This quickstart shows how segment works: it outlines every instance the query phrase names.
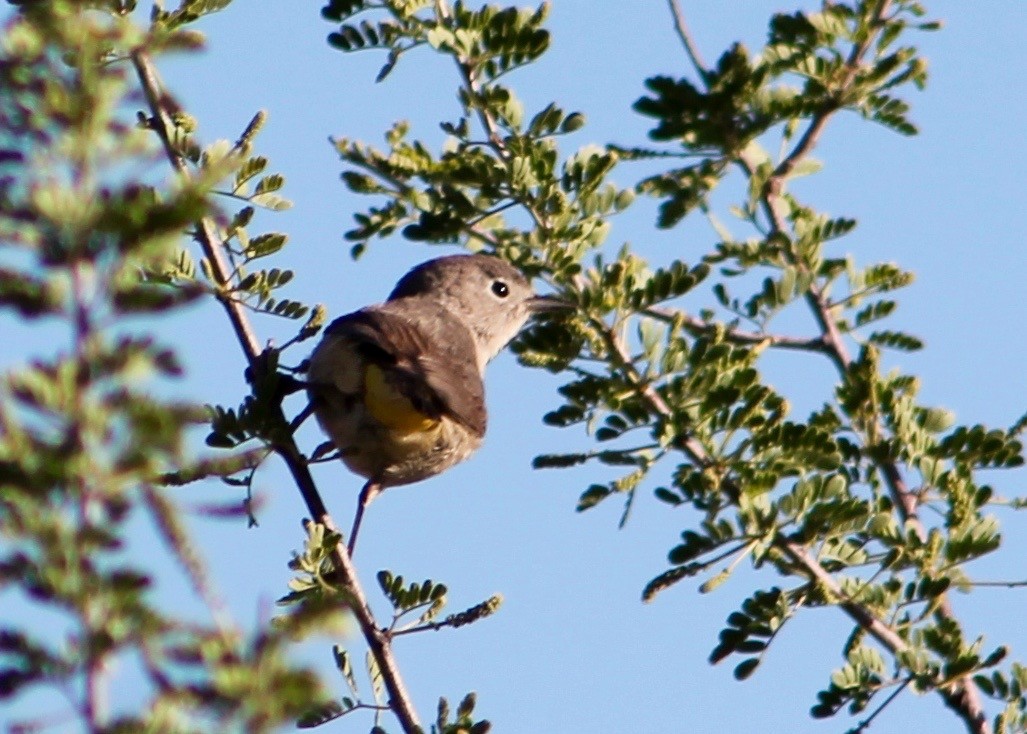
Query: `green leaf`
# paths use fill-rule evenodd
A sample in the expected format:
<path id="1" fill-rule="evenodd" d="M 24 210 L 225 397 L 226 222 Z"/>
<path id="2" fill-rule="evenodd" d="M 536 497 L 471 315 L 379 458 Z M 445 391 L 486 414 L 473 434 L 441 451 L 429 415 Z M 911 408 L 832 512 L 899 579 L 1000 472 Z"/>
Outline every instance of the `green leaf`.
<path id="1" fill-rule="evenodd" d="M 334 645 L 332 649 L 334 661 L 337 668 L 343 676 L 349 688 L 353 695 L 359 697 L 358 689 L 349 654 L 341 645 Z"/>
<path id="2" fill-rule="evenodd" d="M 614 492 L 612 489 L 606 485 L 592 484 L 582 494 L 579 499 L 576 510 L 581 512 L 591 508 L 598 504 L 604 499 Z"/>
<path id="3" fill-rule="evenodd" d="M 813 158 L 806 157 L 800 160 L 790 173 L 789 178 L 797 178 L 814 174 L 819 172 L 823 167 L 823 163 Z"/>
<path id="4" fill-rule="evenodd" d="M 888 347 L 902 351 L 917 351 L 923 348 L 924 344 L 920 339 L 902 332 L 892 331 L 875 331 L 867 337 L 867 341 L 879 346 Z"/>
<path id="5" fill-rule="evenodd" d="M 365 658 L 367 671 L 371 682 L 372 692 L 376 703 L 381 706 L 385 706 L 385 686 L 383 677 L 380 668 L 374 655 L 369 650 Z"/>
<path id="6" fill-rule="evenodd" d="M 563 121 L 559 130 L 563 133 L 569 133 L 574 132 L 582 128 L 585 124 L 586 120 L 584 115 L 579 112 L 574 112 L 567 116 Z"/>
<path id="7" fill-rule="evenodd" d="M 263 194 L 279 190 L 284 186 L 285 180 L 283 176 L 279 174 L 272 174 L 262 178 L 258 183 L 254 191 L 255 194 Z"/>
<path id="8" fill-rule="evenodd" d="M 745 680 L 753 674 L 760 663 L 759 658 L 749 658 L 738 664 L 735 668 L 733 672 L 735 679 L 741 681 Z"/>
<path id="9" fill-rule="evenodd" d="M 674 565 L 680 565 L 692 561 L 713 549 L 720 546 L 723 542 L 688 529 L 682 533 L 683 542 L 672 549 L 668 555 L 668 561 Z"/>
<path id="10" fill-rule="evenodd" d="M 712 592 L 726 581 L 731 576 L 731 569 L 726 568 L 721 571 L 700 585 L 699 589 L 700 593 L 706 594 Z"/>
<path id="11" fill-rule="evenodd" d="M 353 706 L 345 706 L 345 698 L 343 702 L 335 701 L 330 701 L 312 708 L 301 716 L 296 723 L 296 727 L 302 729 L 315 728 L 339 718 L 345 714 Z"/>
<path id="12" fill-rule="evenodd" d="M 661 501 L 674 506 L 682 505 L 685 501 L 679 496 L 670 490 L 664 487 L 659 487 L 654 490 L 655 497 Z"/>
<path id="13" fill-rule="evenodd" d="M 14 308 L 23 317 L 30 318 L 59 313 L 62 301 L 62 289 L 58 283 L 46 281 L 28 274 L 0 267 L 0 305 Z"/>
<path id="14" fill-rule="evenodd" d="M 870 304 L 857 313 L 854 318 L 854 323 L 857 328 L 866 324 L 885 318 L 895 311 L 897 304 L 893 301 L 885 301 L 883 300 Z"/>
<path id="15" fill-rule="evenodd" d="M 255 259 L 268 256 L 276 253 L 282 249 L 287 241 L 287 235 L 280 233 L 267 233 L 252 238 L 246 248 L 246 253 L 249 259 Z"/>
<path id="16" fill-rule="evenodd" d="M 995 688 L 991 680 L 988 676 L 981 674 L 973 676 L 973 681 L 984 694 L 990 697 L 995 696 Z"/>
<path id="17" fill-rule="evenodd" d="M 536 469 L 545 468 L 564 468 L 578 465 L 587 461 L 590 454 L 543 454 L 535 457 L 532 462 L 532 467 Z"/>

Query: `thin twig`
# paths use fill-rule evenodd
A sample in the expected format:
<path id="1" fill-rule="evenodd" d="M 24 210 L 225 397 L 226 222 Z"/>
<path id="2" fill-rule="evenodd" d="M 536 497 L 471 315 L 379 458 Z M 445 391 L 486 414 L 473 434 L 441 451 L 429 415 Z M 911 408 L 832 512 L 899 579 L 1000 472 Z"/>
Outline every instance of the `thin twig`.
<path id="1" fill-rule="evenodd" d="M 476 104 L 479 119 L 488 136 L 492 148 L 505 160 L 509 157 L 509 152 L 504 145 L 497 121 L 480 104 Z M 469 61 L 454 56 L 465 87 L 473 96 L 479 94 L 479 85 L 473 74 L 473 68 Z M 449 22 L 452 18 L 452 13 L 447 0 L 436 0 L 436 13 L 440 19 Z"/>
<path id="2" fill-rule="evenodd" d="M 332 555 L 338 578 L 352 603 L 352 610 L 369 648 L 377 663 L 390 698 L 389 705 L 405 732 L 409 734 L 420 730 L 419 718 L 404 684 L 388 638 L 378 626 L 367 601 L 354 566 L 344 544 L 339 543 Z M 187 165 L 170 138 L 173 125 L 163 103 L 163 88 L 153 62 L 146 52 L 139 50 L 131 56 L 151 114 L 153 127 L 160 138 L 169 162 L 180 175 L 186 178 L 190 175 Z M 323 501 L 300 451 L 290 433 L 278 437 L 273 448 L 283 460 L 301 493 L 311 517 L 331 530 L 336 531 L 336 526 Z M 223 245 L 214 222 L 208 216 L 198 221 L 198 239 L 219 286 L 227 290 L 229 268 L 223 253 Z M 260 347 L 244 309 L 238 302 L 226 295 L 219 295 L 218 299 L 227 311 L 235 333 L 248 362 L 252 367 L 257 363 L 261 353 Z M 289 424 L 279 406 L 273 409 L 272 421 L 284 426 Z"/>
<path id="3" fill-rule="evenodd" d="M 776 178 L 783 182 L 794 169 L 796 165 L 814 149 L 830 117 L 842 107 L 838 98 L 854 81 L 863 58 L 873 43 L 876 34 L 871 33 L 860 43 L 854 44 L 846 60 L 845 71 L 838 85 L 839 93 L 825 104 L 820 111 L 814 114 L 809 125 L 792 150 L 779 164 L 771 178 Z M 881 0 L 874 21 L 875 25 L 883 22 L 891 5 L 891 0 Z"/>
<path id="4" fill-rule="evenodd" d="M 674 20 L 675 29 L 696 72 L 703 81 L 707 80 L 708 68 L 704 62 L 688 26 L 678 0 L 668 0 L 668 4 Z"/>
<path id="5" fill-rule="evenodd" d="M 81 644 L 83 656 L 83 696 L 79 709 L 89 731 L 99 731 L 107 725 L 107 687 L 105 658 L 108 654 L 92 643 L 97 610 L 90 596 L 85 596 L 79 610 L 81 617 Z M 87 358 L 90 343 L 94 338 L 94 326 L 90 309 L 90 300 L 86 284 L 88 276 L 84 269 L 88 267 L 82 260 L 72 264 L 71 273 L 72 298 L 71 302 L 75 363 L 79 381 L 83 383 L 88 376 Z M 84 425 L 81 417 L 86 409 L 82 390 L 75 390 L 72 394 L 73 407 L 71 412 L 74 417 L 69 430 L 69 443 L 79 452 L 85 452 Z M 93 493 L 87 475 L 80 475 L 75 479 L 79 527 L 91 527 L 90 517 Z M 75 167 L 76 181 L 88 179 L 88 165 L 82 160 Z M 81 576 L 88 576 L 88 559 L 81 552 L 76 556 Z"/>
<path id="6" fill-rule="evenodd" d="M 449 618 L 436 622 L 427 622 L 410 627 L 394 629 L 390 634 L 391 637 L 397 637 L 405 635 L 419 633 L 429 631 L 438 631 L 453 626 L 453 620 Z"/>
<path id="7" fill-rule="evenodd" d="M 855 729 L 851 730 L 850 734 L 859 734 L 869 728 L 876 717 L 882 713 L 913 680 L 913 677 L 908 677 L 898 685 L 896 689 L 891 693 L 887 697 L 868 717 L 861 721 Z"/>
<path id="8" fill-rule="evenodd" d="M 810 556 L 803 545 L 789 539 L 781 539 L 778 545 L 795 562 L 826 589 L 830 594 L 838 600 L 838 606 L 880 643 L 893 653 L 897 653 L 907 649 L 907 644 L 892 628 L 877 618 L 863 605 L 853 600 L 846 594 L 832 574 L 825 569 L 818 561 Z"/>
<path id="9" fill-rule="evenodd" d="M 172 142 L 171 135 L 173 124 L 163 103 L 163 88 L 151 59 L 144 51 L 136 51 L 131 57 L 153 117 L 152 124 L 162 143 L 168 160 L 179 175 L 188 178 L 189 171 L 185 160 Z M 197 237 L 210 261 L 212 270 L 220 288 L 227 290 L 230 286 L 228 275 L 231 271 L 225 258 L 223 244 L 212 219 L 204 216 L 197 224 Z M 226 310 L 248 361 L 252 363 L 260 355 L 261 347 L 241 305 L 222 290 L 216 296 Z"/>
<path id="10" fill-rule="evenodd" d="M 757 345 L 764 344 L 771 347 L 801 351 L 824 352 L 828 349 L 822 337 L 806 338 L 772 334 L 729 328 L 724 331 L 724 338 L 730 342 L 743 345 Z M 682 312 L 658 307 L 648 307 L 642 314 L 666 323 L 681 323 L 682 327 L 694 335 L 711 335 L 723 327 L 719 324 L 709 322 Z"/>
<path id="11" fill-rule="evenodd" d="M 1010 588 L 1027 587 L 1027 581 L 1021 580 L 1023 581 L 973 581 L 967 582 L 967 585 L 974 587 L 997 587 Z"/>

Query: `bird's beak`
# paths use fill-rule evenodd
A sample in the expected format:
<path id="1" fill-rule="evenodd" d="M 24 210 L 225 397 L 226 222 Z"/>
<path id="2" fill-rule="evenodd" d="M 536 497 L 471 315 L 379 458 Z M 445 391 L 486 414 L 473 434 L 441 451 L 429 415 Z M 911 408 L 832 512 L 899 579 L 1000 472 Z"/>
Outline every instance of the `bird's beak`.
<path id="1" fill-rule="evenodd" d="M 527 301 L 528 311 L 533 314 L 563 311 L 567 312 L 574 309 L 574 305 L 568 301 L 555 296 L 548 295 L 546 296 L 534 296 Z"/>

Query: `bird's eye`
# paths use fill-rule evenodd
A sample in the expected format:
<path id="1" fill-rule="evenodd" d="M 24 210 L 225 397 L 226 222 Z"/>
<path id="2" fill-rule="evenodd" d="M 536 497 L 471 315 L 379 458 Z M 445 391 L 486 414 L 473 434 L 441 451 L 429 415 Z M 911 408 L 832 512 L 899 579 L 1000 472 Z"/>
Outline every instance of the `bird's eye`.
<path id="1" fill-rule="evenodd" d="M 507 284 L 501 280 L 497 280 L 492 283 L 491 289 L 494 294 L 503 299 L 509 295 L 509 288 Z"/>

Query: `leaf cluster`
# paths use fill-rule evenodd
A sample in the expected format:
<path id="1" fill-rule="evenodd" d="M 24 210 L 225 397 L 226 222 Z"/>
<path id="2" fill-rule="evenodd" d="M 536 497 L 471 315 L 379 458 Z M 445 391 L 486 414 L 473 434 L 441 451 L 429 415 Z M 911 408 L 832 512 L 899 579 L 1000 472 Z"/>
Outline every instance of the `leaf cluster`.
<path id="1" fill-rule="evenodd" d="M 704 202 L 742 151 L 773 131 L 781 129 L 787 142 L 798 123 L 849 109 L 905 135 L 917 132 L 908 117 L 909 106 L 895 92 L 910 83 L 921 89 L 927 81 L 926 64 L 912 47 L 895 45 L 911 25 L 921 30 L 935 30 L 936 23 L 909 21 L 924 16 L 919 3 L 897 3 L 897 8 L 884 19 L 877 18 L 878 3 L 866 1 L 825 5 L 819 12 L 776 13 L 770 20 L 768 42 L 759 54 L 751 55 L 743 46 L 734 43 L 711 67 L 698 69 L 699 82 L 656 75 L 645 82 L 650 94 L 635 102 L 636 112 L 657 120 L 649 135 L 654 142 L 678 142 L 685 157 L 695 157 L 697 162 L 643 179 L 640 190 L 663 199 L 657 226 L 671 227 Z M 655 155 L 655 151 L 636 150 L 636 156 Z M 788 174 L 802 175 L 797 168 Z"/>
<path id="2" fill-rule="evenodd" d="M 377 575 L 379 587 L 393 607 L 393 621 L 379 633 L 389 639 L 407 634 L 459 627 L 495 613 L 502 599 L 495 597 L 464 611 L 436 621 L 446 602 L 447 586 L 430 580 L 406 583 L 403 577 L 383 569 Z M 313 728 L 360 710 L 368 709 L 380 712 L 388 709 L 381 672 L 377 658 L 369 652 L 366 658 L 367 676 L 370 682 L 373 702 L 363 700 L 353 668 L 351 653 L 338 644 L 332 649 L 336 667 L 345 680 L 349 693 L 337 700 L 328 700 L 311 707 L 298 721 L 299 728 Z M 292 582 L 293 591 L 281 603 L 309 605 L 313 599 L 323 604 L 326 583 L 333 571 L 330 554 L 339 539 L 337 534 L 326 532 L 323 526 L 312 524 L 308 529 L 307 551 L 301 556 L 297 556 L 292 565 L 303 574 Z M 438 718 L 431 731 L 455 734 L 482 733 L 489 731 L 491 725 L 486 721 L 474 721 L 472 715 L 476 697 L 471 693 L 460 703 L 454 720 L 450 721 L 450 709 L 446 699 L 440 699 Z M 404 622 L 407 616 L 419 613 L 416 621 Z"/>
<path id="3" fill-rule="evenodd" d="M 818 697 L 813 716 L 862 711 L 888 690 L 938 691 L 949 704 L 971 684 L 1006 703 L 1001 726 L 1015 726 L 1024 709 L 1018 668 L 993 673 L 1005 651 L 986 652 L 955 620 L 947 595 L 973 586 L 966 564 L 1000 547 L 1000 527 L 988 511 L 994 493 L 979 481 L 979 470 L 1021 465 L 1023 421 L 1006 430 L 957 424 L 946 410 L 919 404 L 916 378 L 883 369 L 880 348 L 919 350 L 921 340 L 894 327 L 898 292 L 913 276 L 891 262 L 862 266 L 833 250 L 857 222 L 816 211 L 786 190 L 791 180 L 820 170 L 810 154 L 834 114 L 848 110 L 905 135 L 915 132 L 904 92 L 926 81 L 926 63 L 906 40 L 913 30 L 932 30 L 918 2 L 826 2 L 820 11 L 773 15 L 765 45 L 754 53 L 735 43 L 707 68 L 695 57 L 693 78 L 652 77 L 634 110 L 652 120 L 651 147 L 585 145 L 565 156 L 561 138 L 578 133 L 586 118 L 555 103 L 527 112 L 511 84 L 511 72 L 540 59 L 550 44 L 545 5 L 534 11 L 419 0 L 329 0 L 321 15 L 336 26 L 328 43 L 345 52 L 374 48 L 386 54 L 382 80 L 408 52 L 435 53 L 452 61 L 459 109 L 439 126 L 449 138 L 439 149 L 416 138 L 406 122 L 395 123 L 380 146 L 342 138 L 334 140 L 345 187 L 372 200 L 345 235 L 356 257 L 373 241 L 397 235 L 421 243 L 455 243 L 497 254 L 555 286 L 576 308 L 574 314 L 533 324 L 514 345 L 523 362 L 567 374 L 559 405 L 544 418 L 551 426 L 580 426 L 596 441 L 596 448 L 537 458 L 537 467 L 570 467 L 596 460 L 613 474 L 585 488 L 578 509 L 596 508 L 615 494 L 624 499 L 623 523 L 658 465 L 670 469 L 655 496 L 681 516 L 686 527 L 668 553 L 668 566 L 644 588 L 647 601 L 685 578 L 704 577 L 699 590 L 711 593 L 743 562 L 777 573 L 779 586 L 752 593 L 728 619 L 710 661 L 740 655 L 736 678 L 752 676 L 786 622 L 806 608 L 834 607 L 854 620 L 853 633 L 842 649 L 844 663 Z M 231 246 L 232 278 L 219 283 L 204 263 L 205 285 L 220 298 L 295 319 L 313 313 L 297 339 L 317 331 L 318 315 L 276 294 L 292 275 L 276 267 L 249 271 L 250 262 L 276 254 L 287 242 L 281 233 L 248 234 L 256 207 L 278 208 L 282 182 L 249 147 L 260 118 L 236 142 L 203 147 L 193 141 L 196 124 L 180 113 L 171 141 L 209 187 L 230 179 L 225 195 L 246 205 L 217 225 Z M 695 210 L 707 215 L 718 236 L 705 255 L 650 265 L 626 245 L 613 256 L 603 251 L 612 217 L 630 206 L 637 192 L 660 199 L 657 227 L 671 228 Z M 460 625 L 494 612 L 498 597 L 439 620 L 446 587 L 382 572 L 378 582 L 394 610 L 387 636 Z M 761 374 L 762 355 L 779 347 L 827 357 L 839 378 L 821 407 L 802 417 Z M 214 444 L 234 447 L 254 437 L 273 446 L 282 390 L 274 368 L 253 376 L 254 394 L 237 409 L 214 408 Z M 296 561 L 295 601 L 317 599 L 331 586 L 329 555 L 337 539 L 322 532 Z M 367 659 L 373 703 L 357 696 L 348 654 L 338 650 L 335 659 L 353 694 L 310 716 L 314 724 L 363 707 L 383 711 L 383 673 L 373 655 Z M 713 214 L 710 195 L 733 171 L 742 177 L 731 229 Z M 7 296 L 13 309 L 42 312 L 63 296 L 32 282 Z M 178 253 L 165 259 L 157 284 L 181 286 L 195 278 L 190 261 Z M 803 309 L 812 313 L 815 334 L 795 336 L 773 332 L 781 313 Z M 632 161 L 670 164 L 626 189 L 611 182 Z M 437 731 L 477 731 L 470 702 L 452 723 L 440 712 Z M 689 310 L 707 289 L 712 297 L 696 317 Z M 919 518 L 924 508 L 936 510 L 930 523 Z"/>
<path id="4" fill-rule="evenodd" d="M 345 50 L 376 46 L 390 49 L 384 75 L 407 50 L 423 45 L 453 59 L 464 80 L 459 93 L 461 117 L 440 124 L 450 137 L 440 154 L 418 141 L 408 142 L 409 125 L 400 122 L 386 134 L 386 151 L 355 141 L 336 139 L 336 148 L 347 167 L 342 179 L 351 192 L 385 198 L 385 205 L 371 206 L 355 216 L 357 226 L 346 233 L 355 257 L 363 252 L 371 240 L 400 232 L 409 240 L 447 244 L 466 237 L 474 249 L 491 249 L 533 272 L 546 271 L 565 278 L 573 275 L 583 254 L 601 244 L 608 230 L 606 218 L 630 205 L 634 194 L 605 182 L 619 157 L 613 151 L 586 146 L 561 163 L 555 139 L 581 129 L 585 116 L 550 104 L 528 118 L 512 89 L 498 81 L 506 74 L 537 59 L 548 47 L 548 32 L 542 27 L 548 10 L 545 5 L 534 11 L 488 6 L 472 9 L 458 2 L 451 9 L 420 3 L 330 3 L 323 12 L 326 18 L 344 23 L 332 42 Z M 365 20 L 358 26 L 347 21 L 364 11 L 375 11 L 388 17 L 376 26 Z M 526 214 L 529 226 L 523 226 L 519 217 L 507 218 L 506 212 Z M 382 32 L 383 27 L 402 30 Z"/>
<path id="5" fill-rule="evenodd" d="M 847 705 L 856 714 L 880 693 L 909 685 L 944 693 L 998 660 L 979 653 L 947 610 L 950 589 L 971 587 L 965 564 L 997 549 L 1002 536 L 987 511 L 993 492 L 975 476 L 981 468 L 1012 468 L 1023 462 L 1019 431 L 956 425 L 946 410 L 919 404 L 915 377 L 883 371 L 879 349 L 918 350 L 922 341 L 884 322 L 897 315 L 896 291 L 912 283 L 912 274 L 890 262 L 861 266 L 831 250 L 857 226 L 854 219 L 820 213 L 785 190 L 791 180 L 820 170 L 810 153 L 832 116 L 847 109 L 905 135 L 915 131 L 903 93 L 926 82 L 926 63 L 906 40 L 911 31 L 935 29 L 917 3 L 827 3 L 818 11 L 773 15 L 766 45 L 754 52 L 733 44 L 708 68 L 694 57 L 694 78 L 651 77 L 634 110 L 653 120 L 650 146 L 586 147 L 562 159 L 556 141 L 580 128 L 584 118 L 552 104 L 528 116 L 504 75 L 539 58 L 550 39 L 542 30 L 543 13 L 421 3 L 330 2 L 324 16 L 342 25 L 332 44 L 346 51 L 375 47 L 388 51 L 386 74 L 401 55 L 420 45 L 453 59 L 459 86 L 460 116 L 441 125 L 450 138 L 440 152 L 412 137 L 408 123 L 398 123 L 386 135 L 384 149 L 345 139 L 335 140 L 350 191 L 377 198 L 346 235 L 358 256 L 373 239 L 396 235 L 426 243 L 466 242 L 471 249 L 492 251 L 554 284 L 577 309 L 573 316 L 533 324 L 513 345 L 523 362 L 569 375 L 545 423 L 561 427 L 581 426 L 596 442 L 595 449 L 536 457 L 536 468 L 566 468 L 593 461 L 610 467 L 613 477 L 586 487 L 577 509 L 595 508 L 614 495 L 624 498 L 623 522 L 655 467 L 671 461 L 670 481 L 654 490 L 658 500 L 694 518 L 668 555 L 669 565 L 643 591 L 647 600 L 683 579 L 704 575 L 701 591 L 716 589 L 743 560 L 773 570 L 791 583 L 753 594 L 730 619 L 711 660 L 742 654 L 736 676 L 752 675 L 783 623 L 807 607 L 837 606 L 857 623 L 844 660 L 813 714 L 830 715 Z M 660 198 L 657 226 L 671 228 L 696 209 L 709 217 L 719 239 L 693 266 L 679 259 L 651 266 L 625 245 L 614 257 L 601 252 L 610 217 L 631 204 L 633 192 Z M 792 415 L 788 399 L 761 376 L 760 359 L 775 347 L 827 356 L 839 375 L 836 389 L 806 418 Z M 711 212 L 710 195 L 734 170 L 742 174 L 744 192 L 732 212 L 750 236 L 738 237 Z M 667 170 L 647 174 L 632 190 L 608 182 L 624 161 L 671 162 Z M 819 332 L 809 337 L 771 331 L 781 313 L 810 309 Z M 420 600 L 424 586 L 388 588 L 398 602 Z M 708 286 L 713 302 L 694 316 L 683 306 L 699 297 Z M 353 20 L 364 12 L 383 15 L 390 30 Z M 936 508 L 939 521 L 926 527 L 916 512 L 924 507 Z M 776 158 L 763 147 L 780 142 Z"/>
<path id="6" fill-rule="evenodd" d="M 291 270 L 276 268 L 249 270 L 254 262 L 277 255 L 288 242 L 287 234 L 275 231 L 251 235 L 248 228 L 254 220 L 257 208 L 279 212 L 291 207 L 291 202 L 277 194 L 285 185 L 285 178 L 279 173 L 267 173 L 268 158 L 252 153 L 253 141 L 265 123 L 266 114 L 261 112 L 254 117 L 234 144 L 222 139 L 202 148 L 195 140 L 196 122 L 182 112 L 174 117 L 170 144 L 182 159 L 195 165 L 195 179 L 211 181 L 212 187 L 224 181 L 231 183 L 227 189 L 214 189 L 225 199 L 245 202 L 216 233 L 230 261 L 231 271 L 227 282 L 214 275 L 215 268 L 205 255 L 199 262 L 207 288 L 220 298 L 236 300 L 259 313 L 297 320 L 311 315 L 311 308 L 299 301 L 275 297 L 275 293 L 290 283 L 295 274 Z M 147 271 L 147 279 L 195 291 L 200 287 L 192 257 L 186 249 L 179 249 L 169 258 Z M 140 114 L 140 125 L 153 128 L 154 122 Z M 304 329 L 299 339 L 313 335 Z"/>
<path id="7" fill-rule="evenodd" d="M 130 525 L 148 521 L 201 603 L 211 600 L 210 584 L 177 505 L 167 493 L 167 481 L 203 476 L 231 464 L 195 456 L 185 437 L 203 410 L 159 396 L 167 382 L 183 372 L 174 352 L 137 326 L 140 315 L 151 323 L 193 301 L 204 289 L 146 276 L 169 266 L 188 273 L 190 263 L 178 254 L 177 243 L 196 221 L 210 213 L 214 181 L 206 175 L 172 185 L 143 185 L 124 174 L 150 166 L 157 141 L 131 123 L 130 100 L 136 99 L 127 59 L 143 47 L 154 53 L 167 48 L 167 35 L 147 43 L 144 32 L 123 17 L 132 3 L 34 3 L 11 22 L 0 60 L 0 144 L 16 164 L 0 177 L 0 252 L 11 265 L 3 272 L 0 308 L 55 330 L 63 349 L 44 349 L 0 378 L 0 533 L 5 540 L 0 556 L 0 592 L 19 592 L 31 609 L 55 616 L 65 633 L 56 641 L 50 629 L 14 625 L 0 634 L 0 697 L 8 701 L 34 695 L 63 702 L 46 711 L 94 731 L 194 731 L 232 729 L 267 732 L 297 716 L 319 684 L 314 674 L 286 659 L 290 629 L 243 634 L 225 617 L 179 619 L 154 598 L 151 558 L 125 552 Z M 135 660 L 145 706 L 107 711 L 100 700 L 121 681 L 115 671 L 124 660 Z M 11 726 L 35 730 L 43 720 L 25 717 Z M 186 3 L 191 12 L 212 9 L 210 3 Z"/>

